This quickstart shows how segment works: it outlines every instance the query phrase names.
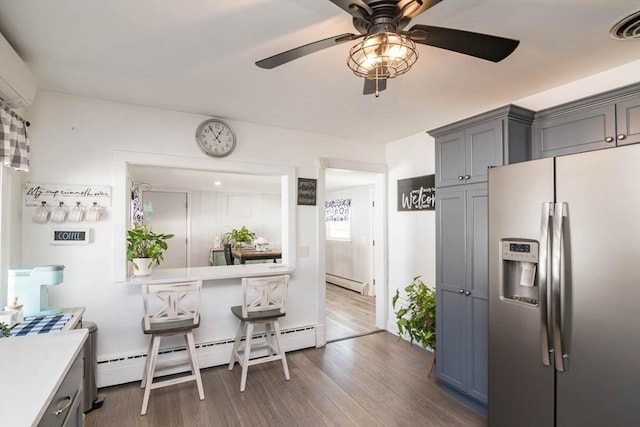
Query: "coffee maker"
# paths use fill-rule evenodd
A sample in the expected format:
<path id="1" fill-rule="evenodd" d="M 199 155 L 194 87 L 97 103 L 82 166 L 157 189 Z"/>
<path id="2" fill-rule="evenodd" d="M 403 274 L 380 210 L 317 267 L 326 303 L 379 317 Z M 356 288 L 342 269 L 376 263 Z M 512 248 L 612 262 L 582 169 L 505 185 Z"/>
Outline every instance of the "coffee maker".
<path id="1" fill-rule="evenodd" d="M 44 265 L 31 268 L 17 268 L 8 270 L 8 300 L 12 302 L 16 296 L 18 300 L 23 306 L 24 316 L 42 316 L 58 314 L 62 312 L 62 307 L 48 307 L 48 286 L 61 284 L 63 280 L 63 271 L 65 267 L 62 265 Z"/>

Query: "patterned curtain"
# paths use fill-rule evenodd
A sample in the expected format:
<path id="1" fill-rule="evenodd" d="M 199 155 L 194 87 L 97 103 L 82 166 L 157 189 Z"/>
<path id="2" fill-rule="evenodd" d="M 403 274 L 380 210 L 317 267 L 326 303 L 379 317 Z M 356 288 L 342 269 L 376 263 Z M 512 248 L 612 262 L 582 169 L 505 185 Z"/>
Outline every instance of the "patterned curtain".
<path id="1" fill-rule="evenodd" d="M 142 202 L 140 196 L 140 190 L 138 186 L 133 186 L 131 193 L 132 197 L 131 208 L 131 219 L 134 226 L 142 225 L 144 218 L 144 212 Z"/>
<path id="2" fill-rule="evenodd" d="M 2 101 L 0 104 L 0 144 L 2 145 L 0 154 L 3 165 L 9 167 L 22 171 L 29 171 L 29 156 L 30 146 L 29 139 L 24 119 L 23 119 L 14 112 Z"/>
<path id="3" fill-rule="evenodd" d="M 349 219 L 351 199 L 336 199 L 325 201 L 325 222 L 334 221 L 348 221 Z"/>

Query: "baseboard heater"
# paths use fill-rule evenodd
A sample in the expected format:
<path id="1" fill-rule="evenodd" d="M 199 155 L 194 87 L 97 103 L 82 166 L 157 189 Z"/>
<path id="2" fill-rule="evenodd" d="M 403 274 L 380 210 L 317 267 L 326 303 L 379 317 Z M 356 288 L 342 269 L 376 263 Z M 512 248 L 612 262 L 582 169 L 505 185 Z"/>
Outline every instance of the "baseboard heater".
<path id="1" fill-rule="evenodd" d="M 326 282 L 334 284 L 342 287 L 348 289 L 358 292 L 364 296 L 367 285 L 366 283 L 356 281 L 352 279 L 342 277 L 326 273 Z"/>

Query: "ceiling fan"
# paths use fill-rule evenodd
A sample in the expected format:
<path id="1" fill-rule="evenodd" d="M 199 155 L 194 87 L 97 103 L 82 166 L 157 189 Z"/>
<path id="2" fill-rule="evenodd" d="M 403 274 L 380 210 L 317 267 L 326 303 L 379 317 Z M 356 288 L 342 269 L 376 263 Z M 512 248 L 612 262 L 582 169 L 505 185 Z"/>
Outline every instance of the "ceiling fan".
<path id="1" fill-rule="evenodd" d="M 296 59 L 336 45 L 361 39 L 350 51 L 347 64 L 355 74 L 365 79 L 363 94 L 377 94 L 386 88 L 386 81 L 408 71 L 418 58 L 418 54 L 415 43 L 441 48 L 493 62 L 499 62 L 511 54 L 520 42 L 516 40 L 455 29 L 418 24 L 404 30 L 412 19 L 443 0 L 329 0 L 353 17 L 353 25 L 360 34 L 346 33 L 314 42 L 280 53 L 256 62 L 257 67 L 271 69 Z"/>

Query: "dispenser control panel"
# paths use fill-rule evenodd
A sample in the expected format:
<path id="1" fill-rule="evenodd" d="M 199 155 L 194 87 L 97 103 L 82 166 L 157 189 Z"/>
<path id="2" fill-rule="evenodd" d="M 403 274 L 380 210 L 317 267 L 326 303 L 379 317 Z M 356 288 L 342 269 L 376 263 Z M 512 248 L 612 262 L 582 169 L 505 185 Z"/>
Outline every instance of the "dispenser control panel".
<path id="1" fill-rule="evenodd" d="M 502 256 L 503 260 L 518 261 L 523 261 L 533 263 L 538 263 L 538 242 L 534 241 L 518 240 L 512 240 L 506 239 L 502 241 Z"/>

